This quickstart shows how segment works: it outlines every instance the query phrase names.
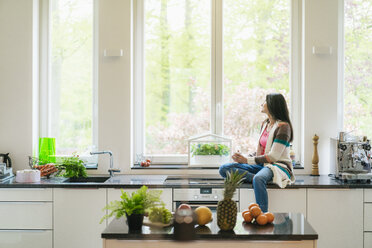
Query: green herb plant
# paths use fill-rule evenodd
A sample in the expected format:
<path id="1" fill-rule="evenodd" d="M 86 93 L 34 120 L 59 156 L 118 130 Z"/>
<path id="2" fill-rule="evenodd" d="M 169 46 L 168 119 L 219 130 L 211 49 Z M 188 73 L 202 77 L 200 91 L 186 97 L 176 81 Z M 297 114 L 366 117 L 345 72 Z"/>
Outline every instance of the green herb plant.
<path id="1" fill-rule="evenodd" d="M 62 161 L 58 164 L 56 166 L 59 170 L 58 174 L 56 175 L 71 178 L 87 177 L 87 174 L 86 169 L 84 165 L 84 161 L 80 159 L 78 155 L 74 155 L 71 157 L 62 158 Z"/>
<path id="2" fill-rule="evenodd" d="M 113 216 L 119 218 L 125 215 L 125 214 L 129 216 L 133 214 L 144 214 L 148 211 L 150 207 L 164 206 L 164 203 L 160 200 L 160 196 L 163 191 L 157 190 L 148 191 L 148 189 L 146 186 L 142 186 L 141 188 L 136 191 L 129 194 L 121 190 L 122 193 L 120 202 L 116 200 L 111 202 L 102 210 L 107 210 L 111 212 L 106 215 L 101 219 L 100 223 L 102 223 L 104 220 Z"/>
<path id="3" fill-rule="evenodd" d="M 199 155 L 213 155 L 226 156 L 229 154 L 229 150 L 228 146 L 221 144 L 210 143 L 206 143 L 204 144 L 194 144 L 191 146 L 191 150 L 192 156 Z"/>

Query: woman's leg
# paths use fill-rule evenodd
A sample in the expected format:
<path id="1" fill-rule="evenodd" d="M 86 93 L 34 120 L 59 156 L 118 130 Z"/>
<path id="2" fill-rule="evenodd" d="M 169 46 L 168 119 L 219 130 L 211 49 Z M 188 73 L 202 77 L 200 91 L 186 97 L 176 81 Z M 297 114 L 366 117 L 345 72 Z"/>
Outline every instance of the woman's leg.
<path id="1" fill-rule="evenodd" d="M 245 180 L 243 181 L 247 182 L 252 183 L 253 178 L 255 174 L 263 168 L 262 165 L 252 165 L 236 163 L 227 163 L 229 164 L 225 164 L 220 167 L 219 170 L 220 175 L 224 178 L 226 178 L 226 172 L 234 170 L 232 171 L 238 170 L 241 174 L 245 172 L 247 172 L 246 176 L 245 174 Z"/>
<path id="2" fill-rule="evenodd" d="M 273 178 L 273 173 L 270 168 L 264 167 L 253 177 L 253 184 L 256 201 L 259 205 L 261 209 L 264 213 L 268 211 L 268 197 L 266 187 L 267 183 Z"/>

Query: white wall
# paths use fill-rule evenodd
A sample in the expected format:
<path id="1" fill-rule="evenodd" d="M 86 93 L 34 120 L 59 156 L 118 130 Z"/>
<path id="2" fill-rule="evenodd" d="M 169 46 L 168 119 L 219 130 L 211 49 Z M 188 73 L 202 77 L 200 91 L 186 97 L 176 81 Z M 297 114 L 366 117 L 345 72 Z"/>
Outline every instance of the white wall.
<path id="1" fill-rule="evenodd" d="M 329 138 L 337 135 L 337 80 L 338 8 L 339 0 L 304 0 L 304 48 L 303 80 L 304 84 L 303 105 L 304 144 L 302 156 L 306 170 L 299 171 L 308 175 L 311 171 L 311 161 L 313 150 L 312 137 L 316 132 L 320 137 L 319 144 L 320 172 L 324 174 L 328 173 L 326 168 L 329 163 Z M 138 170 L 130 172 L 131 156 L 132 152 L 130 147 L 132 130 L 131 117 L 131 48 L 132 44 L 131 35 L 132 29 L 130 0 L 99 0 L 99 92 L 98 96 L 99 102 L 99 149 L 109 149 L 113 151 L 115 165 L 121 168 L 123 173 L 149 173 L 145 170 Z M 0 29 L 1 33 L 0 40 L 0 92 L 7 92 L 0 97 L 0 152 L 11 152 L 16 163 L 16 168 L 26 168 L 27 157 L 32 151 L 32 117 L 31 113 L 32 97 L 32 5 L 30 0 L 0 0 Z M 331 55 L 320 56 L 311 54 L 313 45 L 318 46 L 332 46 L 335 52 Z M 105 58 L 102 53 L 104 48 L 120 48 L 124 50 L 124 56 L 117 58 Z M 108 158 L 102 156 L 98 173 L 106 173 L 108 165 Z M 151 170 L 151 173 L 181 173 L 176 170 L 158 171 Z M 191 170 L 186 173 L 200 173 L 200 171 Z M 10 114 L 8 121 L 3 119 Z M 217 173 L 212 171 L 202 173 Z"/>
<path id="2" fill-rule="evenodd" d="M 33 39 L 32 35 L 33 25 L 33 9 L 35 2 L 31 0 L 0 0 L 0 153 L 9 152 L 15 169 L 26 168 L 28 161 L 27 156 L 32 154 L 32 102 L 33 58 Z"/>

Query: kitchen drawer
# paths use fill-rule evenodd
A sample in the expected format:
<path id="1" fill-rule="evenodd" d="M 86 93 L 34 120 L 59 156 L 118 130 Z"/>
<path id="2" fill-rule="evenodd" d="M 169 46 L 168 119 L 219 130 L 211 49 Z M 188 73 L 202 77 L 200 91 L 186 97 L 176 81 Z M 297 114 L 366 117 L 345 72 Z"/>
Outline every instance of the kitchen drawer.
<path id="1" fill-rule="evenodd" d="M 52 209 L 53 207 L 51 202 L 0 202 L 0 229 L 52 229 Z"/>
<path id="2" fill-rule="evenodd" d="M 372 232 L 364 232 L 364 248 L 371 248 L 372 246 Z"/>
<path id="3" fill-rule="evenodd" d="M 372 204 L 372 189 L 364 189 L 364 202 L 371 202 Z"/>
<path id="4" fill-rule="evenodd" d="M 52 189 L 50 188 L 1 188 L 0 191 L 0 202 L 3 201 L 51 201 L 53 200 L 52 195 Z"/>
<path id="5" fill-rule="evenodd" d="M 371 231 L 372 233 L 372 203 L 364 203 L 364 231 Z"/>
<path id="6" fill-rule="evenodd" d="M 50 248 L 53 246 L 52 242 L 53 234 L 51 230 L 0 230 L 0 247 L 19 248 Z"/>

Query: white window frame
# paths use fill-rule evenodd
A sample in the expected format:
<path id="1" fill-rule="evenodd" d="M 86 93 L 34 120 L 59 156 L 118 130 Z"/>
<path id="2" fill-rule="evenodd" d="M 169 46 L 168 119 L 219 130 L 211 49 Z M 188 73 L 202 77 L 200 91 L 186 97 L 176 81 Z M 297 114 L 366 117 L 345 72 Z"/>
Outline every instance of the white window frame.
<path id="1" fill-rule="evenodd" d="M 51 110 L 50 106 L 51 102 L 51 72 L 50 63 L 51 47 L 49 42 L 50 40 L 50 15 L 51 11 L 50 6 L 50 0 L 40 0 L 40 12 L 39 28 L 40 32 L 39 39 L 39 55 L 40 59 L 39 64 L 40 64 L 39 71 L 39 97 L 38 101 L 39 120 L 38 129 L 34 132 L 39 134 L 39 137 L 51 137 Z M 98 0 L 93 0 L 93 61 L 92 65 L 93 67 L 92 71 L 93 73 L 92 78 L 93 82 L 92 89 L 92 132 L 93 146 L 98 147 Z M 80 158 L 84 159 L 87 163 L 97 163 L 97 156 L 88 156 Z M 34 141 L 34 154 L 38 157 L 38 140 L 37 137 Z"/>
<path id="2" fill-rule="evenodd" d="M 188 155 L 177 155 L 173 154 L 165 155 L 145 154 L 145 123 L 144 118 L 145 110 L 144 97 L 145 99 L 144 60 L 144 0 L 133 0 L 133 57 L 134 69 L 133 78 L 133 101 L 134 105 L 133 110 L 133 129 L 134 133 L 133 146 L 133 161 L 136 161 L 136 155 L 141 154 L 145 156 L 151 156 L 153 164 L 188 164 Z M 291 63 L 290 80 L 291 108 L 291 119 L 296 134 L 293 141 L 295 153 L 298 154 L 296 160 L 300 160 L 300 154 L 302 154 L 303 127 L 302 122 L 303 117 L 302 88 L 302 52 L 303 9 L 302 0 L 291 0 L 291 46 L 290 59 Z M 223 135 L 223 0 L 211 0 L 211 106 L 210 129 L 212 134 Z"/>

